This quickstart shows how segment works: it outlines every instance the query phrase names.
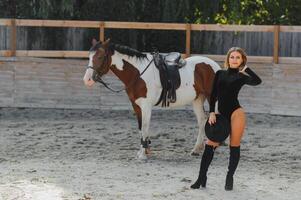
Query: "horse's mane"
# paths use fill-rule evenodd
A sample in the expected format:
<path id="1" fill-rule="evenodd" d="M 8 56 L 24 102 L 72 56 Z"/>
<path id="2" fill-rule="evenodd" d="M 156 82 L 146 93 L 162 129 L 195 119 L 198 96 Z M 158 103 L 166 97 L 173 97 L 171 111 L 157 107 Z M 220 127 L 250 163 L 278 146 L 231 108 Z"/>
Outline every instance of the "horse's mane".
<path id="1" fill-rule="evenodd" d="M 143 58 L 147 58 L 147 56 L 146 54 L 139 51 L 130 47 L 123 45 L 111 43 L 109 45 L 109 49 L 113 54 L 115 50 L 122 54 L 129 55 L 127 56 L 134 57 L 134 56 L 140 59 Z M 102 43 L 101 42 L 97 42 L 94 46 L 91 47 L 89 51 L 95 51 L 99 48 L 100 48 Z"/>
<path id="2" fill-rule="evenodd" d="M 136 56 L 134 57 L 141 58 L 147 58 L 146 54 L 139 51 L 130 47 L 123 45 L 116 44 L 112 43 L 111 42 L 109 48 L 114 51 L 115 50 L 122 54 L 128 55 L 128 56 L 132 57 Z"/>

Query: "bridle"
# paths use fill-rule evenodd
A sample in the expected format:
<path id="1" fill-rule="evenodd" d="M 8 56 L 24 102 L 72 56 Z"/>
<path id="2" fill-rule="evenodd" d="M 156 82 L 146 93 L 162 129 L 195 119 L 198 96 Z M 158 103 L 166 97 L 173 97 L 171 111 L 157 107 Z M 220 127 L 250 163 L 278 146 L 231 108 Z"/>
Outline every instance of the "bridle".
<path id="1" fill-rule="evenodd" d="M 142 76 L 149 67 L 154 60 L 154 59 L 151 60 L 142 72 L 142 73 L 139 74 L 128 86 L 123 88 L 119 90 L 114 89 L 110 87 L 108 83 L 104 82 L 101 77 L 104 75 L 106 70 L 107 70 L 104 66 L 108 59 L 108 55 L 109 56 L 107 51 L 105 51 L 104 61 L 103 61 L 101 66 L 99 67 L 101 71 L 97 70 L 96 71 L 93 67 L 89 66 L 86 68 L 88 69 L 90 68 L 94 70 L 95 74 L 94 72 L 92 78 L 95 82 L 98 82 L 105 86 L 108 89 L 113 92 L 118 93 L 124 90 L 126 90 L 135 84 L 138 79 Z"/>

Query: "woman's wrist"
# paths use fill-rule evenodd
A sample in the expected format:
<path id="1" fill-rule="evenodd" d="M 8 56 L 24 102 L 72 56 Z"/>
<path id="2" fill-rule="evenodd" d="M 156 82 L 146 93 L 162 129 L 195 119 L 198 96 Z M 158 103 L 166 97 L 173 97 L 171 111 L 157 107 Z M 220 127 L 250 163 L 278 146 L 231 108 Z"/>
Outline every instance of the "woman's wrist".
<path id="1" fill-rule="evenodd" d="M 241 71 L 242 72 L 244 72 L 248 67 L 246 64 Z"/>

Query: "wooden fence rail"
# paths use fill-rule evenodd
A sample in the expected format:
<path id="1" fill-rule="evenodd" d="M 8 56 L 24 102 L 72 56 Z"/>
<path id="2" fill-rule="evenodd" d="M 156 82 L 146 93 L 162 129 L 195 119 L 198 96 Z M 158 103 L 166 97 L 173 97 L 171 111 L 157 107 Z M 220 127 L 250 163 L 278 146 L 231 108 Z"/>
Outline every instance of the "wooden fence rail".
<path id="1" fill-rule="evenodd" d="M 40 20 L 18 19 L 0 19 L 0 26 L 10 26 L 11 33 L 10 50 L 0 50 L 0 56 L 20 56 L 43 57 L 86 57 L 89 55 L 84 51 L 53 51 L 49 50 L 45 51 L 29 50 L 16 50 L 17 42 L 17 27 L 62 27 L 85 28 L 95 28 L 99 29 L 99 38 L 103 41 L 105 37 L 105 29 L 141 29 L 145 30 L 149 29 L 156 30 L 178 30 L 186 32 L 186 44 L 185 57 L 191 56 L 191 31 L 220 31 L 243 32 L 272 32 L 274 36 L 273 57 L 261 56 L 250 56 L 249 61 L 268 63 L 301 63 L 301 58 L 295 57 L 279 57 L 279 36 L 280 32 L 301 32 L 301 26 L 258 25 L 241 25 L 197 24 L 164 23 L 153 23 L 131 22 L 115 22 L 93 21 L 62 20 Z M 205 55 L 219 61 L 225 60 L 223 55 Z"/>

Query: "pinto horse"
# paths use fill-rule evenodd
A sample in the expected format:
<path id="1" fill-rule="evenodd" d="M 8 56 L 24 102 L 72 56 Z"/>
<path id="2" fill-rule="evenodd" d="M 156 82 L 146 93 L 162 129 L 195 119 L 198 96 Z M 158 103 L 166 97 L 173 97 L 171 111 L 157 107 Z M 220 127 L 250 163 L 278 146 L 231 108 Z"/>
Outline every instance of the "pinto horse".
<path id="1" fill-rule="evenodd" d="M 153 61 L 153 55 L 149 53 L 143 53 L 129 47 L 111 43 L 109 39 L 104 42 L 99 42 L 93 39 L 91 48 L 89 52 L 89 62 L 83 79 L 86 86 L 90 87 L 105 74 L 110 70 L 123 82 L 127 94 L 135 112 L 138 121 L 139 131 L 141 134 L 141 145 L 138 154 L 138 158 L 146 159 L 150 152 L 150 143 L 149 130 L 152 108 L 159 100 L 162 89 L 159 71 L 156 67 Z M 194 112 L 196 116 L 199 127 L 197 141 L 191 153 L 193 155 L 199 155 L 203 148 L 204 135 L 204 125 L 206 121 L 206 116 L 204 110 L 204 100 L 209 101 L 213 81 L 215 76 L 215 72 L 220 69 L 219 65 L 209 58 L 200 56 L 193 56 L 185 59 L 186 65 L 179 70 L 181 82 L 179 87 L 176 91 L 176 102 L 169 104 L 169 107 L 174 107 L 181 106 L 192 103 Z"/>

